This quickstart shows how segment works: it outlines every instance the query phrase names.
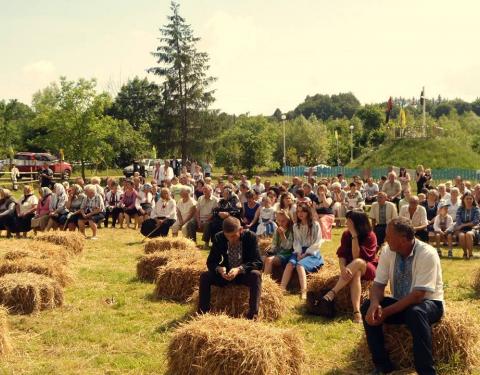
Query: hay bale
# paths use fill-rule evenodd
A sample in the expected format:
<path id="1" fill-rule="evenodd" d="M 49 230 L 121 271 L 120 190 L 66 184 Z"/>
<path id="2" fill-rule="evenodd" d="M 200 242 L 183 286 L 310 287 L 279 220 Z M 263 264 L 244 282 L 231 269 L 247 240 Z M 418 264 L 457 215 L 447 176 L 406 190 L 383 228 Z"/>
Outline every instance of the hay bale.
<path id="1" fill-rule="evenodd" d="M 198 252 L 188 251 L 181 251 L 174 249 L 176 250 L 169 250 L 165 251 L 146 254 L 140 257 L 137 266 L 137 275 L 138 279 L 142 281 L 153 282 L 155 279 L 158 267 L 166 265 L 170 261 L 180 260 L 184 262 L 187 261 L 195 261 L 196 259 L 200 259 L 200 254 Z"/>
<path id="2" fill-rule="evenodd" d="M 467 303 L 455 302 L 447 305 L 445 314 L 441 321 L 432 326 L 432 350 L 435 363 L 440 373 L 455 373 L 462 374 L 469 373 L 478 364 L 479 354 L 478 344 L 480 337 L 479 325 L 471 315 L 471 306 Z M 384 324 L 385 346 L 393 363 L 400 369 L 413 369 L 413 344 L 410 332 L 405 325 L 392 325 Z M 363 369 L 367 366 L 372 367 L 371 358 L 365 336 L 364 336 L 355 355 L 357 359 L 363 359 L 361 364 Z"/>
<path id="3" fill-rule="evenodd" d="M 85 243 L 85 237 L 78 232 L 65 231 L 54 231 L 56 232 L 51 232 L 39 234 L 34 240 L 40 241 L 44 241 L 52 243 L 63 246 L 68 252 L 75 255 L 83 252 Z"/>
<path id="4" fill-rule="evenodd" d="M 27 257 L 23 257 L 15 260 L 7 260 L 0 262 L 0 277 L 8 274 L 29 272 L 50 277 L 58 282 L 62 286 L 66 286 L 72 281 L 72 277 L 64 266 L 51 260 Z"/>
<path id="5" fill-rule="evenodd" d="M 233 319 L 223 315 L 216 316 L 207 314 L 196 318 L 180 326 L 174 333 L 168 348 L 168 373 L 178 375 L 218 375 L 222 374 L 237 375 L 301 375 L 305 360 L 303 339 L 294 331 L 275 327 L 261 323 L 238 319 Z"/>
<path id="6" fill-rule="evenodd" d="M 63 246 L 58 245 L 42 241 L 36 241 L 32 239 L 28 239 L 16 240 L 12 239 L 7 241 L 0 241 L 0 253 L 3 254 L 3 258 L 7 260 L 13 260 L 24 257 L 29 257 L 41 259 L 53 259 L 64 264 L 68 263 L 69 254 Z"/>
<path id="7" fill-rule="evenodd" d="M 225 314 L 229 316 L 239 318 L 246 317 L 249 309 L 249 290 L 246 286 L 233 284 L 225 287 L 211 286 L 211 308 L 210 312 L 216 314 Z M 263 275 L 262 280 L 262 287 L 258 318 L 259 320 L 272 321 L 279 319 L 286 310 L 286 302 L 282 291 L 279 285 L 268 275 Z M 199 299 L 198 289 L 192 296 L 191 300 L 193 304 L 195 311 L 198 305 Z"/>
<path id="8" fill-rule="evenodd" d="M 206 264 L 205 260 L 198 259 L 193 261 L 172 261 L 158 268 L 155 282 L 156 286 L 154 292 L 154 297 L 157 299 L 167 299 L 182 302 L 187 302 L 199 284 L 200 275 L 207 270 Z"/>
<path id="9" fill-rule="evenodd" d="M 258 245 L 260 252 L 260 253 L 262 256 L 266 256 L 267 255 L 267 251 L 270 250 L 270 249 L 272 245 L 272 238 L 268 237 L 262 237 L 264 236 L 260 237 L 257 237 Z"/>
<path id="10" fill-rule="evenodd" d="M 192 240 L 182 237 L 159 237 L 148 241 L 144 247 L 144 251 L 146 254 L 174 249 L 183 250 L 197 250 L 197 246 Z"/>
<path id="11" fill-rule="evenodd" d="M 0 302 L 12 312 L 22 314 L 28 314 L 42 310 L 48 309 L 52 309 L 63 304 L 63 291 L 59 283 L 51 278 L 33 273 L 12 273 L 0 277 Z"/>
<path id="12" fill-rule="evenodd" d="M 325 289 L 332 289 L 336 284 L 340 276 L 340 271 L 338 267 L 328 266 L 324 266 L 319 272 L 309 275 L 307 286 L 307 291 L 317 293 Z M 335 297 L 335 308 L 337 313 L 342 314 L 353 314 L 353 309 L 351 301 L 350 290 L 349 286 L 345 286 Z M 361 305 L 368 297 L 372 281 L 367 281 L 361 280 L 362 288 L 360 301 Z M 310 310 L 309 302 L 307 302 L 307 311 Z"/>
<path id="13" fill-rule="evenodd" d="M 7 323 L 7 310 L 0 306 L 0 356 L 1 356 L 10 352 L 11 348 L 9 333 Z"/>

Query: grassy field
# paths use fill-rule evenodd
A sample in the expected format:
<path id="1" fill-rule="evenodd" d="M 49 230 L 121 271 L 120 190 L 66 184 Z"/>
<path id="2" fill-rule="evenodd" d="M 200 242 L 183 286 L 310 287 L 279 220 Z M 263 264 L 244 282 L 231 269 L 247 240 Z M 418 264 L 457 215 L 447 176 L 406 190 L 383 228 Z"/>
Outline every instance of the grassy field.
<path id="1" fill-rule="evenodd" d="M 153 285 L 137 282 L 135 275 L 136 258 L 142 254 L 141 235 L 135 230 L 100 229 L 98 241 L 87 241 L 85 254 L 71 261 L 70 267 L 75 275 L 75 282 L 65 290 L 65 305 L 61 308 L 31 316 L 9 316 L 9 323 L 15 351 L 0 362 L 0 374 L 160 374 L 166 371 L 166 350 L 171 332 L 185 318 L 192 306 L 152 300 Z M 353 324 L 348 317 L 341 317 L 332 322 L 305 314 L 303 306 L 297 295 L 289 295 L 287 299 L 290 312 L 273 325 L 296 329 L 304 338 L 308 355 L 307 374 L 361 374 L 366 370 L 355 368 L 354 350 L 362 334 L 361 326 Z M 472 314 L 478 315 L 479 304 L 470 285 L 472 271 L 478 267 L 479 260 L 464 261 L 460 259 L 461 251 L 457 249 L 454 260 L 442 260 L 447 300 L 468 300 L 472 307 Z M 333 260 L 341 231 L 335 229 L 333 240 L 323 247 L 324 256 Z M 112 298 L 116 303 L 105 303 Z"/>

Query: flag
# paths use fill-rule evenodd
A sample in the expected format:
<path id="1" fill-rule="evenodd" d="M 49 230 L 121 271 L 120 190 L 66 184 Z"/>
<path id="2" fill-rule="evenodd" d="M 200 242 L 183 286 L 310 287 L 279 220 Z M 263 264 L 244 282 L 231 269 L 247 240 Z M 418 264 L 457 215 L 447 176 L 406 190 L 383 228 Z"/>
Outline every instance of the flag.
<path id="1" fill-rule="evenodd" d="M 399 127 L 402 128 L 406 128 L 406 114 L 403 108 L 401 108 L 400 112 L 400 116 Z"/>
<path id="2" fill-rule="evenodd" d="M 338 133 L 336 129 L 335 131 L 335 138 L 337 142 L 338 140 Z"/>
<path id="3" fill-rule="evenodd" d="M 387 103 L 386 118 L 386 123 L 388 123 L 389 122 L 391 110 L 393 109 L 393 101 L 391 95 Z"/>
<path id="4" fill-rule="evenodd" d="M 425 98 L 424 93 L 424 89 L 423 87 L 421 92 L 420 99 L 420 105 L 423 106 L 424 104 Z"/>

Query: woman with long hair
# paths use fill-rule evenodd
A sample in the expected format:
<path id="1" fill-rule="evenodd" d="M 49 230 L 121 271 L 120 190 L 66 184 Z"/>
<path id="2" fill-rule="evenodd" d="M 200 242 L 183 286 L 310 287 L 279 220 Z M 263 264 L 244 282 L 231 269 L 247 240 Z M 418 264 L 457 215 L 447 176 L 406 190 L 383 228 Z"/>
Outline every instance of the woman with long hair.
<path id="1" fill-rule="evenodd" d="M 361 286 L 361 280 L 374 280 L 378 261 L 376 253 L 377 251 L 377 241 L 369 220 L 367 214 L 361 211 L 349 211 L 346 215 L 346 221 L 347 229 L 343 232 L 340 246 L 337 251 L 337 255 L 339 259 L 340 273 L 340 278 L 334 287 L 325 294 L 321 302 L 328 309 L 333 309 L 334 300 L 339 291 L 348 286 L 350 289 L 351 300 L 354 312 L 353 319 L 354 323 L 361 323 L 362 321 L 360 310 Z"/>
<path id="2" fill-rule="evenodd" d="M 285 267 L 287 264 L 292 254 L 293 246 L 293 221 L 288 211 L 284 210 L 276 211 L 276 217 L 277 227 L 274 234 L 273 233 L 272 245 L 264 260 L 264 273 L 268 275 L 272 273 L 272 269 L 274 265 Z"/>
<path id="3" fill-rule="evenodd" d="M 306 274 L 316 272 L 323 266 L 324 262 L 320 252 L 320 247 L 323 242 L 321 229 L 318 221 L 314 221 L 313 217 L 312 208 L 305 204 L 301 204 L 297 206 L 297 222 L 293 227 L 294 238 L 293 247 L 294 251 L 289 260 L 284 272 L 281 283 L 282 290 L 286 290 L 294 269 L 296 269 L 299 279 L 301 291 L 301 298 L 306 300 L 307 288 L 307 281 Z"/>
<path id="4" fill-rule="evenodd" d="M 317 189 L 318 203 L 314 204 L 322 230 L 322 235 L 325 240 L 331 240 L 332 236 L 331 232 L 333 224 L 335 219 L 333 211 L 333 200 L 330 194 L 326 185 L 320 184 Z"/>
<path id="5" fill-rule="evenodd" d="M 463 250 L 463 259 L 469 259 L 473 254 L 473 247 L 474 233 L 473 228 L 480 223 L 480 212 L 472 194 L 473 193 L 467 192 L 463 194 L 461 201 L 462 202 L 456 213 L 455 228 L 461 246 Z"/>
<path id="6" fill-rule="evenodd" d="M 398 178 L 401 184 L 402 190 L 402 195 L 403 197 L 403 192 L 408 188 L 410 187 L 411 176 L 410 175 L 407 171 L 405 167 L 400 167 L 399 172 Z"/>

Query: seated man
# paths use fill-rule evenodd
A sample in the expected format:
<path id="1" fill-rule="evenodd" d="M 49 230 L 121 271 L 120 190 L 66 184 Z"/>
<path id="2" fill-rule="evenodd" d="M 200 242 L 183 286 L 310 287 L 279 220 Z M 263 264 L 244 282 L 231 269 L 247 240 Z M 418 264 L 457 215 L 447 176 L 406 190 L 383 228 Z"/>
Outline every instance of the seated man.
<path id="1" fill-rule="evenodd" d="M 387 227 L 386 240 L 388 244 L 381 253 L 374 283 L 370 291 L 370 300 L 365 301 L 361 309 L 368 344 L 375 367 L 373 374 L 391 373 L 394 369 L 384 346 L 383 324 L 405 324 L 411 332 L 413 339 L 413 348 L 415 369 L 420 374 L 435 374 L 432 353 L 432 344 L 431 325 L 441 319 L 444 310 L 443 303 L 443 288 L 441 262 L 436 251 L 432 246 L 415 239 L 415 233 L 411 222 L 408 218 L 398 217 L 391 220 Z M 393 298 L 384 296 L 385 287 L 389 281 L 392 288 Z"/>
<path id="2" fill-rule="evenodd" d="M 369 216 L 372 222 L 372 226 L 376 235 L 377 239 L 377 244 L 380 248 L 384 242 L 385 238 L 385 234 L 387 225 L 392 219 L 398 216 L 396 207 L 394 203 L 387 201 L 387 195 L 383 192 L 379 192 L 377 196 L 377 201 L 372 204 Z"/>
<path id="3" fill-rule="evenodd" d="M 403 206 L 399 213 L 399 216 L 404 217 L 410 219 L 414 229 L 415 237 L 421 240 L 421 241 L 428 242 L 428 234 L 427 229 L 428 225 L 427 214 L 425 209 L 420 203 L 418 196 L 414 195 L 410 197 L 409 206 Z"/>
<path id="4" fill-rule="evenodd" d="M 202 239 L 205 243 L 205 247 L 208 248 L 211 235 L 210 230 L 210 226 L 213 216 L 213 210 L 218 206 L 218 198 L 213 195 L 212 188 L 209 184 L 203 187 L 203 195 L 198 200 L 196 207 L 194 218 L 187 223 L 187 237 L 196 242 L 196 234 L 197 230 L 203 233 Z"/>
<path id="5" fill-rule="evenodd" d="M 223 222 L 223 231 L 216 234 L 212 249 L 208 257 L 207 262 L 208 271 L 202 274 L 200 278 L 198 313 L 207 313 L 210 309 L 211 285 L 222 287 L 232 284 L 242 284 L 250 288 L 248 319 L 254 319 L 258 314 L 261 292 L 261 287 L 262 281 L 261 274 L 261 270 L 263 266 L 258 247 L 257 239 L 254 233 L 250 231 L 244 231 L 239 220 L 234 217 L 228 217 Z"/>

